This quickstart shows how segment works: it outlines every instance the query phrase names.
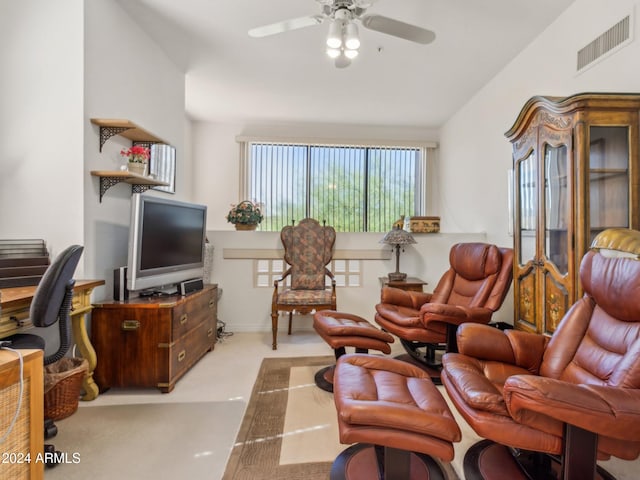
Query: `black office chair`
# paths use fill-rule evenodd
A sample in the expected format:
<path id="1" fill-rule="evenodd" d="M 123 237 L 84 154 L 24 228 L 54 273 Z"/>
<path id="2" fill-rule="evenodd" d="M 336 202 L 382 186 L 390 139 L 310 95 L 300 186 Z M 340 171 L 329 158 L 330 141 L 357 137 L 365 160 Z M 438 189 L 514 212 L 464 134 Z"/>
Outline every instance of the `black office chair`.
<path id="1" fill-rule="evenodd" d="M 72 303 L 73 289 L 75 282 L 73 276 L 84 248 L 83 246 L 74 245 L 69 247 L 59 254 L 45 272 L 36 289 L 30 308 L 30 317 L 32 324 L 36 327 L 49 327 L 58 322 L 59 334 L 59 346 L 55 352 L 44 357 L 44 365 L 48 365 L 62 359 L 69 349 L 71 341 L 70 314 Z M 45 350 L 45 340 L 38 335 L 27 333 L 19 333 L 2 339 L 11 343 L 10 347 L 14 349 L 38 349 Z M 51 438 L 57 434 L 57 428 L 51 419 L 45 419 L 45 438 Z M 45 451 L 55 451 L 52 445 L 45 445 Z"/>

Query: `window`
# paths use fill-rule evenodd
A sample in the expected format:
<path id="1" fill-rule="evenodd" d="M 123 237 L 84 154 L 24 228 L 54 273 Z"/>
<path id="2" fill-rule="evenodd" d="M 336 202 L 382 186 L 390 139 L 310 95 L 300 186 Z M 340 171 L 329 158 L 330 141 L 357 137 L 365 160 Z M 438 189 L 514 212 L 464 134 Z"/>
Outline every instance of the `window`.
<path id="1" fill-rule="evenodd" d="M 333 259 L 327 268 L 334 273 L 337 287 L 358 287 L 362 286 L 362 261 L 358 259 Z M 281 278 L 288 265 L 281 259 L 256 259 L 254 262 L 254 283 L 255 287 L 273 288 L 273 284 L 275 280 Z M 290 286 L 290 275 L 285 281 L 286 285 Z M 330 280 L 325 277 L 328 286 L 330 286 Z"/>
<path id="2" fill-rule="evenodd" d="M 339 232 L 386 232 L 401 215 L 411 216 L 423 214 L 424 208 L 426 165 L 426 148 L 414 146 L 393 146 L 317 144 L 258 142 L 245 143 L 244 156 L 244 173 L 245 189 L 242 196 L 262 205 L 264 217 L 259 229 L 269 231 L 280 231 L 283 226 L 307 217 L 311 217 L 331 225 Z"/>

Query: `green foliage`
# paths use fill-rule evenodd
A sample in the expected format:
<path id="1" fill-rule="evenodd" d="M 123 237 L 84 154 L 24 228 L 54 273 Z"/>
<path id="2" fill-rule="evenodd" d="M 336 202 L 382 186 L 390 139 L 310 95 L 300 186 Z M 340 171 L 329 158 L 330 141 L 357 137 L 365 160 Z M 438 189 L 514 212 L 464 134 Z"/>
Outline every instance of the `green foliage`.
<path id="1" fill-rule="evenodd" d="M 258 224 L 263 220 L 263 216 L 259 204 L 248 201 L 244 201 L 236 205 L 232 205 L 230 210 L 226 218 L 229 223 L 236 224 Z"/>
<path id="2" fill-rule="evenodd" d="M 278 193 L 267 195 L 259 200 L 265 205 L 265 219 L 260 229 L 270 231 L 279 231 L 285 226 L 308 216 L 332 226 L 339 232 L 387 232 L 401 215 L 415 215 L 415 168 L 407 170 L 407 162 L 401 162 L 394 156 L 380 154 L 389 150 L 371 149 L 352 149 L 347 152 L 348 158 L 331 158 L 344 153 L 335 147 L 317 147 L 311 154 L 311 161 L 294 156 L 286 161 L 279 160 L 278 169 L 294 173 L 287 175 L 279 175 Z M 259 190 L 264 193 L 271 190 L 261 185 Z M 365 152 L 370 156 L 367 160 Z"/>

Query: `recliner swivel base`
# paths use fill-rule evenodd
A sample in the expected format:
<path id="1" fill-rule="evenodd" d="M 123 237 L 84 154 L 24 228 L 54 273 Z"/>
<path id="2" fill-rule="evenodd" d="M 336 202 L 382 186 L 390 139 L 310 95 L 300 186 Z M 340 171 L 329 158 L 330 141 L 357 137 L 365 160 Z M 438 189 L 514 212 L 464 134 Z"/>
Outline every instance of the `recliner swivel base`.
<path id="1" fill-rule="evenodd" d="M 487 440 L 482 440 L 471 446 L 465 455 L 463 463 L 464 474 L 465 480 L 556 480 L 562 478 L 562 466 L 561 461 L 557 456 L 542 454 L 538 452 L 515 450 L 503 445 Z M 617 480 L 613 476 L 598 466 L 594 480 Z"/>
<path id="2" fill-rule="evenodd" d="M 355 444 L 343 451 L 334 461 L 330 474 L 330 480 L 370 480 L 374 479 L 387 480 L 444 480 L 448 478 L 439 464 L 430 456 L 423 454 L 367 444 Z"/>

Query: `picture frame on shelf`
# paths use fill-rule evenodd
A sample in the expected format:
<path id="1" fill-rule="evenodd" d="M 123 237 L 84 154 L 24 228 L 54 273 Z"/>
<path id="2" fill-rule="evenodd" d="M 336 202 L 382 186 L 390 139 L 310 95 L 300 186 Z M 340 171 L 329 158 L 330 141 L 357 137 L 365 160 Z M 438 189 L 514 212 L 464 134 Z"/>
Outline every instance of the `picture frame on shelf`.
<path id="1" fill-rule="evenodd" d="M 158 180 L 167 183 L 167 186 L 154 186 L 153 189 L 169 193 L 175 193 L 176 158 L 176 150 L 173 146 L 165 144 L 153 144 L 151 147 L 149 163 L 149 174 Z"/>

